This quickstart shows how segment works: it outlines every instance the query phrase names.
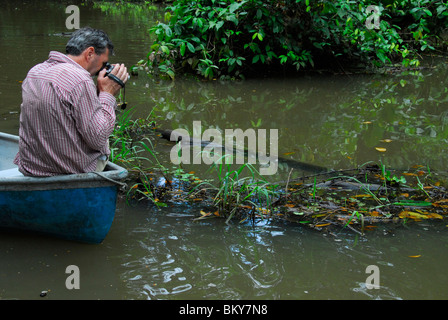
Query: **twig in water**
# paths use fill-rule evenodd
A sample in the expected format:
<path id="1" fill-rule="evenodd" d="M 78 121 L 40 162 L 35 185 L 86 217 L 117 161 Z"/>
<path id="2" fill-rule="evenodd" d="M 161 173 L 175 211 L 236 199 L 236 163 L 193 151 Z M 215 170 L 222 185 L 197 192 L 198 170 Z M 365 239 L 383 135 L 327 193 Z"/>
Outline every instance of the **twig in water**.
<path id="1" fill-rule="evenodd" d="M 291 175 L 291 174 L 293 170 L 293 169 L 292 167 L 289 173 L 288 178 L 286 185 L 286 190 L 285 188 L 286 193 L 286 197 L 287 197 L 289 192 L 288 193 L 288 188 Z"/>

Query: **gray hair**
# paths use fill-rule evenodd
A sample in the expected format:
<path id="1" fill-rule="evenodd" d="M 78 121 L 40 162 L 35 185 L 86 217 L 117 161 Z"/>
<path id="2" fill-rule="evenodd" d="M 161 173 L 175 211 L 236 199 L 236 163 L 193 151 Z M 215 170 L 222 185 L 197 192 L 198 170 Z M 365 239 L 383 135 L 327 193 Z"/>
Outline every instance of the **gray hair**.
<path id="1" fill-rule="evenodd" d="M 100 55 L 104 53 L 108 47 L 109 51 L 109 55 L 113 55 L 114 46 L 107 34 L 103 30 L 95 29 L 88 27 L 83 28 L 79 29 L 73 33 L 66 46 L 66 53 L 75 56 L 79 56 L 83 51 L 89 47 L 93 47 L 96 54 Z"/>

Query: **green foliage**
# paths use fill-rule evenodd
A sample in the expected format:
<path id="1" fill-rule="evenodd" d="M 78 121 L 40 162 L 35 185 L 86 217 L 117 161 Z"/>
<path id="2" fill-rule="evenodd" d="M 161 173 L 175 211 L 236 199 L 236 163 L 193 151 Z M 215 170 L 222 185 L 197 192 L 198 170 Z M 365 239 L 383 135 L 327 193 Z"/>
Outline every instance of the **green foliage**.
<path id="1" fill-rule="evenodd" d="M 266 181 L 252 165 L 247 163 L 242 165 L 236 169 L 232 169 L 230 164 L 224 164 L 226 156 L 223 156 L 217 163 L 213 163 L 211 168 L 215 170 L 218 179 L 213 183 L 205 181 L 196 186 L 191 192 L 193 194 L 204 190 L 205 187 L 214 194 L 213 199 L 213 204 L 218 210 L 219 216 L 225 217 L 227 222 L 234 217 L 238 217 L 241 220 L 246 220 L 250 215 L 253 219 L 256 215 L 264 219 L 264 215 L 272 211 L 272 204 L 276 195 L 274 190 L 277 186 Z"/>
<path id="2" fill-rule="evenodd" d="M 242 77 L 243 73 L 271 70 L 300 70 L 325 63 L 327 67 L 335 67 L 340 63 L 357 61 L 378 66 L 400 62 L 405 66 L 419 66 L 418 53 L 434 50 L 442 45 L 438 36 L 448 24 L 448 5 L 446 1 L 412 0 L 391 1 L 301 0 L 176 0 L 172 5 L 167 7 L 164 21 L 150 29 L 156 38 L 146 61 L 141 61 L 155 72 L 165 74 L 172 78 L 179 72 L 193 71 L 209 79 L 219 76 Z M 378 15 L 368 9 L 371 4 L 377 7 Z M 367 27 L 377 22 L 378 28 Z"/>
<path id="3" fill-rule="evenodd" d="M 154 127 L 154 121 L 150 120 L 152 113 L 150 113 L 146 119 L 132 119 L 132 108 L 121 113 L 117 117 L 116 124 L 109 140 L 111 153 L 110 157 L 110 161 L 123 166 L 130 170 L 133 168 L 143 167 L 143 162 L 155 164 L 160 168 L 163 167 L 158 160 L 153 150 L 154 149 L 150 140 L 145 138 L 139 141 L 135 141 L 134 138 L 137 132 L 142 132 L 150 130 Z"/>

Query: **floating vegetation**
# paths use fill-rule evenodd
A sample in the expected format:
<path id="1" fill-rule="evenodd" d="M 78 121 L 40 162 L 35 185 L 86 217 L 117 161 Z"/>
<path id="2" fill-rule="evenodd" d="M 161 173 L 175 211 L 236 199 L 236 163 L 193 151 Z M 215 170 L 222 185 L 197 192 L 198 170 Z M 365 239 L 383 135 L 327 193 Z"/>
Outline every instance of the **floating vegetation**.
<path id="1" fill-rule="evenodd" d="M 448 195 L 443 179 L 426 167 L 416 166 L 407 171 L 389 170 L 383 164 L 369 163 L 358 168 L 329 171 L 277 182 L 268 182 L 251 164 L 244 164 L 235 168 L 222 162 L 211 166 L 212 179 L 202 180 L 193 171 L 185 172 L 182 168 L 170 169 L 160 162 L 152 144 L 153 139 L 158 139 L 154 123 L 146 119 L 131 120 L 129 111 L 120 115 L 117 126 L 111 139 L 112 159 L 127 167 L 130 172 L 129 188 L 126 192 L 126 201 L 149 201 L 156 207 L 188 204 L 197 209 L 197 220 L 216 218 L 242 222 L 250 221 L 254 223 L 260 220 L 281 220 L 307 227 L 321 232 L 332 233 L 346 229 L 362 235 L 381 226 L 390 226 L 397 227 L 413 222 L 427 221 L 444 222 L 448 208 Z"/>
<path id="2" fill-rule="evenodd" d="M 331 232 L 338 228 L 346 228 L 360 234 L 373 230 L 383 224 L 403 224 L 427 220 L 444 221 L 448 206 L 447 192 L 440 182 L 434 180 L 435 175 L 420 168 L 413 172 L 396 172 L 386 171 L 383 165 L 372 165 L 342 172 L 334 171 L 330 173 L 331 177 L 326 177 L 319 182 L 315 179 L 313 183 L 308 183 L 304 180 L 295 182 L 288 190 L 288 194 L 280 198 L 281 214 L 286 220 L 302 224 L 314 229 Z"/>

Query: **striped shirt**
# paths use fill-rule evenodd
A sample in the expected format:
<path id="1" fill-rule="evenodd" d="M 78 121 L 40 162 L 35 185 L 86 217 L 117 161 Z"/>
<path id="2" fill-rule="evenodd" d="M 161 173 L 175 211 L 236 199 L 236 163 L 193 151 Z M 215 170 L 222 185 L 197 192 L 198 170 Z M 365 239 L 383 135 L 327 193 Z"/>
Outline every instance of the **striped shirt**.
<path id="1" fill-rule="evenodd" d="M 48 60 L 32 68 L 22 84 L 22 100 L 20 118 L 19 139 L 19 151 L 14 161 L 18 166 L 21 173 L 28 176 L 51 176 L 63 174 L 81 173 L 95 171 L 98 158 L 102 155 L 110 155 L 108 140 L 114 128 L 116 101 L 114 96 L 106 92 L 97 93 L 97 88 L 89 72 L 64 54 L 51 50 Z"/>

